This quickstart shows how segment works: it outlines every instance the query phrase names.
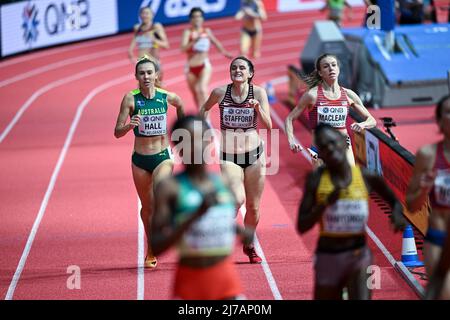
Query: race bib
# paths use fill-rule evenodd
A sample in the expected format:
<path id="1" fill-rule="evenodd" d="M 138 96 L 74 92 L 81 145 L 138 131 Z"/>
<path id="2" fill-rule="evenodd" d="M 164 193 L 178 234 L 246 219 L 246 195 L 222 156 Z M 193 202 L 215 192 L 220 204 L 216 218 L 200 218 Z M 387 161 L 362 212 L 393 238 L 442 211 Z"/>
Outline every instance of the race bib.
<path id="1" fill-rule="evenodd" d="M 346 119 L 348 111 L 346 107 L 337 107 L 321 106 L 317 106 L 317 123 L 324 123 L 337 128 L 341 128 L 346 126 Z"/>
<path id="2" fill-rule="evenodd" d="M 368 210 L 368 204 L 366 200 L 338 200 L 335 204 L 330 207 L 328 207 L 324 213 L 323 222 L 324 231 L 332 233 L 359 233 L 364 232 L 366 223 L 367 223 L 369 211 Z"/>
<path id="3" fill-rule="evenodd" d="M 254 119 L 255 113 L 253 108 L 243 108 L 227 107 L 223 107 L 223 124 L 228 127 L 233 128 L 248 128 L 253 126 Z"/>
<path id="4" fill-rule="evenodd" d="M 194 222 L 186 232 L 183 238 L 184 245 L 191 251 L 199 251 L 197 252 L 216 250 L 229 250 L 231 251 L 234 246 L 236 232 L 235 219 L 234 221 L 235 209 L 231 206 L 216 206 L 208 209 L 208 211 L 200 218 Z"/>
<path id="5" fill-rule="evenodd" d="M 210 41 L 208 37 L 204 36 L 205 37 L 200 37 L 195 43 L 193 46 L 193 50 L 196 51 L 201 52 L 205 52 L 209 50 L 210 45 Z"/>
<path id="6" fill-rule="evenodd" d="M 166 134 L 167 130 L 167 114 L 160 114 L 158 115 L 140 115 L 141 121 L 139 127 L 139 132 L 141 135 L 150 136 L 162 135 Z"/>
<path id="7" fill-rule="evenodd" d="M 450 170 L 446 169 L 448 170 L 439 170 L 437 171 L 437 175 L 434 182 L 434 193 L 436 201 L 436 203 L 442 206 L 450 207 Z"/>

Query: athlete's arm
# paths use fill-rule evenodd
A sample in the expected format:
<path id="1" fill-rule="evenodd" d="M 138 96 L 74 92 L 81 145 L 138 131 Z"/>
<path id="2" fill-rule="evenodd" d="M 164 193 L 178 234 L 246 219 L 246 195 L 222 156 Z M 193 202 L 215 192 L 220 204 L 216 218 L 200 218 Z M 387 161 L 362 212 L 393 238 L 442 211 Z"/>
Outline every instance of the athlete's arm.
<path id="1" fill-rule="evenodd" d="M 271 130 L 272 128 L 272 122 L 270 112 L 270 107 L 266 91 L 262 88 L 257 86 L 254 86 L 254 93 L 255 97 L 254 101 L 249 101 L 249 104 L 252 105 L 255 110 L 259 115 L 267 129 Z"/>
<path id="2" fill-rule="evenodd" d="M 259 15 L 260 19 L 264 21 L 267 20 L 267 14 L 265 9 L 264 2 L 262 1 L 257 1 L 257 4 L 259 8 Z"/>
<path id="3" fill-rule="evenodd" d="M 185 29 L 182 36 L 181 46 L 181 50 L 184 52 L 186 52 L 191 49 L 197 40 L 197 38 L 193 39 L 190 41 L 189 39 L 191 31 L 189 29 Z"/>
<path id="4" fill-rule="evenodd" d="M 140 118 L 138 115 L 134 115 L 130 120 L 130 121 L 127 125 L 126 122 L 129 116 L 133 112 L 134 108 L 134 99 L 133 94 L 129 93 L 124 96 L 121 104 L 119 114 L 116 123 L 114 132 L 114 136 L 117 138 L 124 136 L 127 132 L 133 129 L 140 124 Z"/>
<path id="5" fill-rule="evenodd" d="M 337 201 L 336 194 L 338 191 L 335 190 L 332 194 L 333 199 L 329 199 L 333 202 L 326 204 L 316 204 L 316 193 L 320 180 L 321 175 L 323 170 L 320 167 L 312 172 L 307 176 L 302 199 L 298 212 L 297 227 L 297 231 L 301 234 L 305 233 L 312 228 L 321 217 L 327 206 L 327 205 Z"/>
<path id="6" fill-rule="evenodd" d="M 174 93 L 170 92 L 168 92 L 167 95 L 167 99 L 168 103 L 172 105 L 176 108 L 177 112 L 177 118 L 180 119 L 183 117 L 184 117 L 184 106 L 183 102 L 179 96 Z"/>
<path id="7" fill-rule="evenodd" d="M 382 177 L 362 167 L 362 174 L 367 187 L 369 192 L 373 190 L 383 198 L 390 206 L 392 211 L 391 220 L 394 227 L 394 231 L 401 231 L 406 227 L 407 223 L 405 218 L 404 218 L 402 205 L 397 198 L 394 193 L 385 182 Z"/>
<path id="8" fill-rule="evenodd" d="M 134 28 L 134 32 L 133 37 L 131 41 L 130 46 L 128 50 L 128 55 L 131 62 L 134 63 L 136 62 L 136 59 L 134 55 L 134 49 L 136 45 L 136 33 L 139 27 L 139 25 L 135 25 Z"/>
<path id="9" fill-rule="evenodd" d="M 163 27 L 161 24 L 162 23 L 155 23 L 154 28 L 155 28 L 154 35 L 154 42 L 160 47 L 166 49 L 168 49 L 170 46 L 167 36 Z M 157 34 L 158 35 L 160 39 L 156 38 L 155 34 Z"/>
<path id="10" fill-rule="evenodd" d="M 285 120 L 285 129 L 289 144 L 292 151 L 297 152 L 304 150 L 300 143 L 296 143 L 293 128 L 293 120 L 299 118 L 302 113 L 305 109 L 308 109 L 315 104 L 316 99 L 316 95 L 310 90 L 302 95 L 296 107 L 290 112 Z"/>
<path id="11" fill-rule="evenodd" d="M 213 90 L 208 98 L 204 104 L 200 107 L 199 116 L 203 118 L 204 119 L 208 119 L 208 114 L 210 109 L 216 104 L 220 102 L 223 98 L 225 94 L 225 90 L 224 87 L 220 87 L 213 89 Z"/>
<path id="12" fill-rule="evenodd" d="M 242 19 L 244 16 L 244 12 L 241 8 L 235 15 L 235 19 L 238 20 L 242 20 Z"/>
<path id="13" fill-rule="evenodd" d="M 218 50 L 226 57 L 231 59 L 232 57 L 233 59 L 233 55 L 226 50 L 222 45 L 218 39 L 214 36 L 211 30 L 212 29 L 207 28 L 206 31 L 211 41 Z"/>
<path id="14" fill-rule="evenodd" d="M 358 132 L 375 127 L 377 123 L 375 119 L 365 107 L 362 102 L 358 95 L 356 93 L 349 89 L 345 89 L 347 94 L 349 98 L 349 103 L 351 107 L 352 105 L 355 109 L 361 116 L 365 118 L 365 121 L 358 123 L 355 122 L 351 124 L 350 128 L 355 131 Z"/>
<path id="15" fill-rule="evenodd" d="M 425 296 L 425 300 L 435 300 L 440 299 L 442 288 L 445 283 L 445 279 L 447 274 L 450 269 L 450 236 L 447 236 L 443 247 L 439 261 L 436 267 L 434 272 L 431 276 L 428 284 Z M 450 233 L 450 220 L 448 220 L 446 234 L 449 235 Z"/>
<path id="16" fill-rule="evenodd" d="M 432 170 L 435 159 L 436 147 L 435 145 L 426 145 L 419 149 L 416 155 L 413 172 L 406 194 L 406 205 L 409 211 L 414 212 L 418 210 L 423 206 L 434 183 L 434 178 L 436 177 L 436 173 Z"/>

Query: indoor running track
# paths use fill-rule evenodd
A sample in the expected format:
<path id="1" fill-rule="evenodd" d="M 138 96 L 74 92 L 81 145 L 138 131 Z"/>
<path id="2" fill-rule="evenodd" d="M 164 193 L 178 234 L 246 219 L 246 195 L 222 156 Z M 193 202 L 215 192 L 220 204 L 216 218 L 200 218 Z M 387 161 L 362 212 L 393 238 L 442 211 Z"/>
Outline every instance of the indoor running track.
<path id="1" fill-rule="evenodd" d="M 0 61 L 0 176 L 2 180 L 0 192 L 2 222 L 0 226 L 0 294 L 5 299 L 170 299 L 171 285 L 176 263 L 174 251 L 159 257 L 159 266 L 154 270 L 143 270 L 140 266 L 144 257 L 143 231 L 138 214 L 139 206 L 131 175 L 130 162 L 133 140 L 132 133 L 121 139 L 114 139 L 113 132 L 120 103 L 124 94 L 135 87 L 133 65 L 126 59 L 131 33 L 49 49 Z M 317 237 L 317 228 L 301 238 L 295 231 L 296 214 L 305 175 L 311 167 L 303 156 L 289 151 L 284 131 L 280 130 L 279 173 L 267 177 L 257 235 L 265 261 L 260 265 L 250 265 L 238 245 L 234 258 L 245 289 L 245 295 L 250 299 L 311 299 L 313 282 L 312 257 Z M 288 64 L 298 64 L 298 59 L 314 21 L 325 15 L 308 13 L 272 14 L 264 26 L 264 46 L 261 59 L 256 60 L 255 83 L 260 84 L 273 79 L 278 93 L 287 91 L 286 74 Z M 179 50 L 181 33 L 185 25 L 167 27 L 171 48 L 162 52 L 165 87 L 181 96 L 189 114 L 196 111 L 183 74 L 185 57 Z M 381 269 L 381 288 L 374 291 L 374 299 L 417 299 L 413 293 L 374 243 L 370 240 L 376 263 Z M 384 215 L 373 205 L 370 227 L 398 259 L 400 254 L 401 235 L 392 235 Z M 206 22 L 231 53 L 238 54 L 239 25 L 229 18 Z M 214 69 L 210 88 L 229 82 L 229 61 L 213 49 L 210 58 Z M 275 102 L 272 106 L 274 128 L 279 128 L 289 109 Z M 81 289 L 67 289 L 71 265 L 81 269 Z M 298 123 L 296 132 L 299 140 L 307 144 L 311 137 Z M 218 107 L 211 114 L 212 124 L 218 128 Z M 360 25 L 360 20 L 356 19 L 346 25 Z M 362 17 L 362 10 L 356 10 L 356 17 Z M 176 112 L 172 110 L 170 116 L 173 121 Z"/>

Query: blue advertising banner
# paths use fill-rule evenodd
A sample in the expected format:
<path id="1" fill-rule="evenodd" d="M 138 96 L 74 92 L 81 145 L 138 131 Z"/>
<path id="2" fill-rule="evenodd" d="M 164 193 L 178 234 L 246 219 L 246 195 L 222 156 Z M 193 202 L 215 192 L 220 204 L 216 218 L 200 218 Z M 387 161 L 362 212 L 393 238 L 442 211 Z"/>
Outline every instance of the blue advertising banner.
<path id="1" fill-rule="evenodd" d="M 154 20 L 164 25 L 168 25 L 185 22 L 189 20 L 188 16 L 190 11 L 193 7 L 200 7 L 205 13 L 205 19 L 222 17 L 234 15 L 238 10 L 240 6 L 240 0 L 117 0 L 118 9 L 119 31 L 128 31 L 132 30 L 134 25 L 139 22 L 138 12 L 141 7 L 150 7 L 155 14 Z"/>

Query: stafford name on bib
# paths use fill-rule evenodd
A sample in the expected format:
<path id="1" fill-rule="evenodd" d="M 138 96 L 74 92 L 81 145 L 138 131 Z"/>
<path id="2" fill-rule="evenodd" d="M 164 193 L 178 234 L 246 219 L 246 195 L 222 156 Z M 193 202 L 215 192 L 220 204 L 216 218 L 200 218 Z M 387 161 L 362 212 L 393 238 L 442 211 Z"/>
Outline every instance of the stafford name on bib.
<path id="1" fill-rule="evenodd" d="M 252 126 L 253 124 L 255 114 L 253 108 L 243 108 L 227 107 L 223 107 L 223 124 L 231 128 L 247 128 Z"/>

